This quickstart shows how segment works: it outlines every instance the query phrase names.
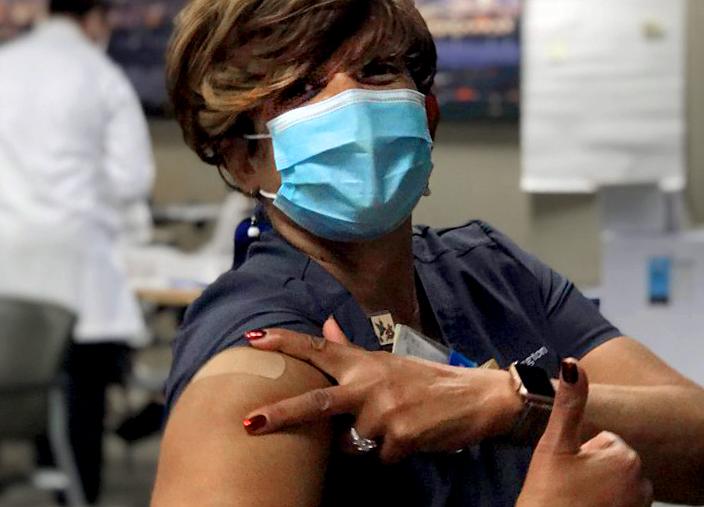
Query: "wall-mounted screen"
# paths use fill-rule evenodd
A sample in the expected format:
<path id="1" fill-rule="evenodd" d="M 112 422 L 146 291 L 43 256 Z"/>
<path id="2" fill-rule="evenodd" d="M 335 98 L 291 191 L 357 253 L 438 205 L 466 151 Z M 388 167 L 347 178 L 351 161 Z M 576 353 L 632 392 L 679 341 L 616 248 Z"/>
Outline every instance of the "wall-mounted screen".
<path id="1" fill-rule="evenodd" d="M 520 32 L 521 0 L 416 0 L 418 7 L 427 21 L 438 45 L 439 67 L 436 90 L 445 118 L 454 119 L 489 118 L 494 119 L 516 119 L 519 113 L 520 53 Z M 173 18 L 185 0 L 111 0 L 115 7 L 110 15 L 115 31 L 109 50 L 110 55 L 121 64 L 138 91 L 145 107 L 151 114 L 164 112 L 167 101 L 164 85 L 164 56 L 171 30 Z M 46 0 L 0 0 L 0 41 L 10 39 L 29 26 L 44 13 Z"/>
<path id="2" fill-rule="evenodd" d="M 519 116 L 520 82 L 520 34 L 521 0 L 416 0 L 416 4 L 426 20 L 437 44 L 439 72 L 437 78 L 436 90 L 445 118 L 462 119 L 474 118 L 515 119 Z"/>
<path id="3" fill-rule="evenodd" d="M 111 13 L 111 22 L 114 30 L 109 49 L 110 56 L 120 63 L 138 91 L 147 112 L 162 114 L 167 106 L 167 98 L 164 77 L 164 58 L 173 24 L 173 19 L 184 4 L 184 0 L 162 0 L 156 1 L 134 0 L 113 0 L 114 8 Z"/>
<path id="4" fill-rule="evenodd" d="M 167 99 L 164 81 L 164 57 L 172 27 L 172 20 L 183 4 L 185 0 L 111 0 L 110 22 L 114 30 L 108 51 L 111 57 L 121 65 L 137 89 L 145 109 L 151 113 L 162 114 L 166 108 Z M 0 0 L 0 43 L 12 39 L 28 29 L 39 19 L 45 16 L 47 0 Z"/>

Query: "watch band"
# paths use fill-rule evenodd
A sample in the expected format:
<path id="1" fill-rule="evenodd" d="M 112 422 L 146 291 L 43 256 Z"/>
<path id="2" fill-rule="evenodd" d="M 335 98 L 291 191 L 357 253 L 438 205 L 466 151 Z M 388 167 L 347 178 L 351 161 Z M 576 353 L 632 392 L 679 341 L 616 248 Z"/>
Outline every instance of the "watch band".
<path id="1" fill-rule="evenodd" d="M 546 427 L 551 414 L 551 406 L 546 404 L 538 403 L 530 400 L 524 399 L 523 407 L 520 414 L 509 435 L 511 442 L 518 445 L 534 447 L 537 443 L 542 435 Z"/>
<path id="2" fill-rule="evenodd" d="M 523 405 L 522 409 L 508 436 L 511 442 L 517 445 L 528 446 L 535 446 L 544 432 L 551 414 L 552 408 L 552 398 L 546 397 L 545 393 L 530 393 L 527 389 L 517 367 L 517 363 L 513 363 L 509 368 L 514 384 L 517 393 L 521 398 Z M 543 373 L 547 377 L 547 373 Z"/>

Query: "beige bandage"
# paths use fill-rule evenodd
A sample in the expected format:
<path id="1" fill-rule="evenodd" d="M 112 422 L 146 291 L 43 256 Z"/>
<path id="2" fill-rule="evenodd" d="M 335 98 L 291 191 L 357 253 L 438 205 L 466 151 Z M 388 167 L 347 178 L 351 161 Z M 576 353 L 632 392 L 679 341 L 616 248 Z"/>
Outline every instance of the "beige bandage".
<path id="1" fill-rule="evenodd" d="M 214 357 L 194 376 L 191 383 L 213 376 L 227 374 L 249 374 L 273 380 L 281 378 L 286 370 L 286 361 L 282 355 L 247 347 L 226 349 Z"/>

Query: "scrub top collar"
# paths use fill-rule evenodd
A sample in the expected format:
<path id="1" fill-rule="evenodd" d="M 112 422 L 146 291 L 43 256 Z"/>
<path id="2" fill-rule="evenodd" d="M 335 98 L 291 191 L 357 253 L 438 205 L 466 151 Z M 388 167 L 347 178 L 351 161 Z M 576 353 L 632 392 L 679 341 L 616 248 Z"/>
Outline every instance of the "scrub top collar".
<path id="1" fill-rule="evenodd" d="M 290 279 L 299 279 L 317 287 L 327 294 L 325 305 L 326 313 L 335 317 L 340 326 L 352 343 L 368 350 L 377 351 L 382 349 L 371 325 L 370 318 L 348 290 L 333 276 L 315 260 L 294 247 L 275 231 L 271 231 L 262 235 L 260 242 L 251 246 L 250 255 L 271 254 L 271 268 L 277 272 L 284 265 Z M 432 337 L 439 340 L 445 345 L 467 354 L 466 333 L 462 332 L 462 326 L 457 324 L 458 319 L 462 320 L 463 312 L 449 291 L 433 289 L 448 284 L 442 278 L 442 270 L 438 270 L 435 265 L 441 263 L 441 257 L 446 254 L 453 255 L 452 250 L 438 245 L 433 245 L 424 240 L 426 228 L 415 228 L 414 235 L 413 248 L 416 282 L 425 293 L 432 314 L 427 318 L 433 318 L 442 336 Z M 286 262 L 281 262 L 281 256 L 286 257 Z M 428 270 L 429 264 L 434 266 Z M 365 332 L 359 333 L 362 328 Z"/>

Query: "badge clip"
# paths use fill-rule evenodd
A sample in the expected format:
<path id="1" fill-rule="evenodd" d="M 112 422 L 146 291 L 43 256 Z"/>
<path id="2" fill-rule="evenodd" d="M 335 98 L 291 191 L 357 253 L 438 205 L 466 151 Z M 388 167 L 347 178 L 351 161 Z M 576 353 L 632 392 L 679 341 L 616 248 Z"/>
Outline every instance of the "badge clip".
<path id="1" fill-rule="evenodd" d="M 395 324 L 391 313 L 387 311 L 388 312 L 380 312 L 369 316 L 374 332 L 381 346 L 393 345 L 395 334 L 394 328 Z"/>

